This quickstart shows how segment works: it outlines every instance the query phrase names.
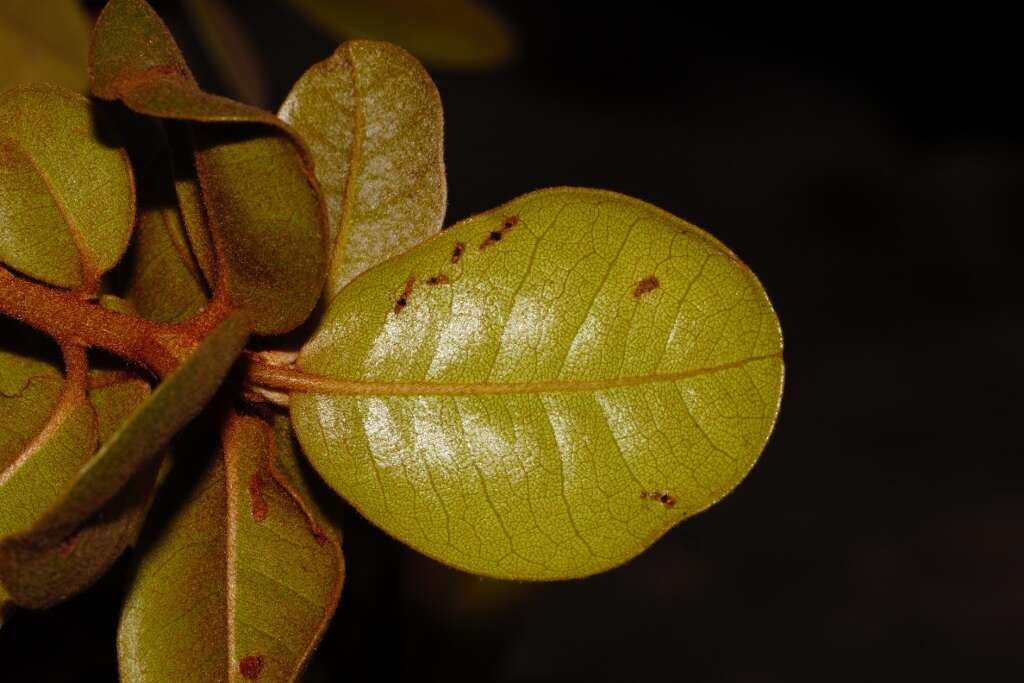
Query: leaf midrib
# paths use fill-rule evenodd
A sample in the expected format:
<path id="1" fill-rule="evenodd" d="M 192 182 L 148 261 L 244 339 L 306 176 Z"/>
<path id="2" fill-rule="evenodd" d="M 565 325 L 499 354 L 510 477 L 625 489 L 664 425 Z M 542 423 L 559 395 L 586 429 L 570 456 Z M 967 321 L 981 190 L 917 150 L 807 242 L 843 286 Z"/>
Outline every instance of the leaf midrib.
<path id="1" fill-rule="evenodd" d="M 754 362 L 782 358 L 782 352 L 775 352 L 712 366 L 668 373 L 588 380 L 542 380 L 523 382 L 487 382 L 465 383 L 415 382 L 396 382 L 334 378 L 293 369 L 279 368 L 263 368 L 253 379 L 258 383 L 302 394 L 321 394 L 355 396 L 467 396 L 591 392 L 685 380 L 740 368 Z"/>

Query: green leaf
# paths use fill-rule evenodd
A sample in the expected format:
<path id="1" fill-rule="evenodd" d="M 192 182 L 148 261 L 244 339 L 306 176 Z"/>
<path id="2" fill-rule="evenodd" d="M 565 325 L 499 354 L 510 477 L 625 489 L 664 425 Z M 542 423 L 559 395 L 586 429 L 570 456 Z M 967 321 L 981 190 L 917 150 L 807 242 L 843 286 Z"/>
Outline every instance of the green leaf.
<path id="1" fill-rule="evenodd" d="M 94 29 L 90 65 L 92 91 L 97 97 L 120 100 L 134 111 L 151 116 L 203 123 L 195 127 L 196 165 L 219 271 L 213 289 L 225 287 L 232 303 L 248 312 L 257 334 L 285 333 L 306 319 L 318 300 L 326 273 L 326 218 L 307 149 L 284 123 L 269 113 L 199 90 L 164 24 L 143 0 L 112 0 L 101 14 Z"/>
<path id="2" fill-rule="evenodd" d="M 300 354 L 301 392 L 291 395 L 291 416 L 303 449 L 326 482 L 374 523 L 401 541 L 445 563 L 477 574 L 516 579 L 552 579 L 585 576 L 620 564 L 637 555 L 678 522 L 713 504 L 738 484 L 756 460 L 773 428 L 782 388 L 781 334 L 774 311 L 756 278 L 727 248 L 699 229 L 639 200 L 596 190 L 561 188 L 532 193 L 464 222 L 357 278 L 335 298 L 320 328 Z"/>
<path id="3" fill-rule="evenodd" d="M 515 37 L 508 25 L 488 6 L 478 0 L 314 0 L 292 0 L 293 5 L 321 27 L 339 38 L 376 38 L 398 44 L 429 63 L 443 67 L 466 69 L 488 68 L 502 64 L 514 55 L 517 47 Z"/>
<path id="4" fill-rule="evenodd" d="M 232 415 L 225 426 L 222 451 L 209 462 L 185 503 L 176 507 L 168 524 L 153 535 L 131 586 L 122 615 L 118 644 L 122 680 L 132 683 L 146 681 L 218 681 L 254 679 L 268 683 L 295 680 L 329 622 L 339 598 L 344 573 L 338 537 L 318 525 L 306 510 L 309 504 L 281 473 L 275 460 L 292 456 L 277 449 L 272 427 L 258 419 Z"/>
<path id="5" fill-rule="evenodd" d="M 367 41 L 351 41 L 341 46 L 330 58 L 311 67 L 296 84 L 280 110 L 280 117 L 293 126 L 311 148 L 330 223 L 331 258 L 325 295 L 328 300 L 358 274 L 436 233 L 442 226 L 447 192 L 443 156 L 443 115 L 438 91 L 422 66 L 407 52 L 390 44 Z"/>
<path id="6" fill-rule="evenodd" d="M 0 544 L 0 579 L 19 604 L 30 606 L 47 606 L 68 597 L 67 576 L 79 570 L 86 575 L 99 569 L 94 561 L 69 567 L 68 547 L 86 526 L 104 525 L 104 516 L 93 517 L 110 502 L 129 515 L 145 508 L 145 497 L 124 492 L 135 477 L 155 477 L 158 455 L 181 428 L 195 417 L 211 398 L 247 341 L 249 327 L 243 316 L 235 314 L 215 328 L 180 367 L 163 381 L 146 401 L 122 401 L 119 406 L 135 409 L 87 463 L 72 470 L 73 477 L 64 481 L 39 503 L 27 485 L 12 482 L 12 495 L 31 497 L 35 503 L 30 510 L 18 515 L 17 523 L 0 529 L 4 536 Z M 94 451 L 95 435 L 90 441 L 76 434 L 78 442 L 90 444 L 89 455 Z M 121 548 L 131 540 L 131 534 L 123 533 L 120 537 Z M 94 577 L 81 576 L 80 584 L 88 585 Z M 3 484 L 0 480 L 0 495 L 4 495 Z M 29 459 L 34 465 L 38 455 Z"/>
<path id="7" fill-rule="evenodd" d="M 88 18 L 77 0 L 4 0 L 0 5 L 0 92 L 13 86 L 37 82 L 46 82 L 83 93 L 87 86 L 86 62 L 88 49 L 89 25 Z"/>
<path id="8" fill-rule="evenodd" d="M 62 287 L 95 286 L 98 277 L 119 261 L 128 243 L 135 214 L 133 179 L 124 149 L 112 146 L 92 104 L 83 96 L 47 86 L 24 86 L 5 93 L 0 106 L 0 261 L 32 277 Z"/>

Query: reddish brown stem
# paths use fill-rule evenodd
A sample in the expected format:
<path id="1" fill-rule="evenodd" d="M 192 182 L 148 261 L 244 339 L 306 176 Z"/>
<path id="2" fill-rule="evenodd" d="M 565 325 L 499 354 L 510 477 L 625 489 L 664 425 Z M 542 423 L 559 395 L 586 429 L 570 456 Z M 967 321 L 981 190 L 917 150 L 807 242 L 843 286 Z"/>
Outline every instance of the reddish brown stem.
<path id="1" fill-rule="evenodd" d="M 211 318 L 220 315 L 220 310 L 205 311 L 193 322 L 182 325 L 166 325 L 108 310 L 86 300 L 80 294 L 54 289 L 21 279 L 0 267 L 0 313 L 16 319 L 51 336 L 59 342 L 103 349 L 147 368 L 162 377 L 173 371 L 191 352 L 202 337 L 203 330 L 211 325 Z"/>

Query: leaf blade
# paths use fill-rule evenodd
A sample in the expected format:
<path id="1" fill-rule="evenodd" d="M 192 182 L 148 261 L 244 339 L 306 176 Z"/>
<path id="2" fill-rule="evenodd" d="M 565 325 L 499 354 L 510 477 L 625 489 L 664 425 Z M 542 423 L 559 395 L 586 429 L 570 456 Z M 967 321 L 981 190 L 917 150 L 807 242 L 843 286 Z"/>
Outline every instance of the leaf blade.
<path id="1" fill-rule="evenodd" d="M 200 124 L 194 126 L 196 166 L 217 261 L 218 279 L 211 284 L 215 290 L 224 290 L 233 304 L 248 311 L 257 334 L 285 333 L 306 319 L 319 298 L 326 272 L 326 220 L 308 151 L 287 125 L 269 113 L 199 90 L 169 32 L 152 9 L 142 0 L 112 0 L 104 9 L 94 29 L 90 63 L 92 92 L 99 97 L 119 100 L 138 113 Z M 181 186 L 185 207 L 194 203 L 194 187 Z M 195 211 L 186 212 L 186 224 L 192 230 Z M 237 126 L 204 124 L 245 124 Z"/>
<path id="2" fill-rule="evenodd" d="M 4 219 L 4 229 L 0 239 L 0 260 L 31 276 L 57 286 L 73 287 L 92 283 L 119 261 L 127 246 L 135 216 L 134 182 L 124 148 L 111 146 L 96 133 L 105 127 L 92 105 L 83 96 L 47 86 L 22 86 L 6 93 L 0 105 L 0 125 L 4 138 L 0 151 L 0 165 L 5 182 L 0 197 L 0 214 Z M 95 193 L 102 191 L 105 201 L 95 202 Z"/>
<path id="3" fill-rule="evenodd" d="M 534 193 L 452 227 L 434 239 L 359 277 L 335 299 L 321 327 L 300 354 L 298 368 L 317 376 L 291 400 L 292 421 L 308 458 L 328 483 L 373 522 L 412 547 L 460 569 L 500 578 L 545 579 L 585 576 L 631 559 L 681 520 L 709 506 L 734 487 L 754 463 L 774 425 L 782 378 L 781 337 L 773 310 L 758 281 L 724 246 L 698 229 L 642 202 L 600 191 L 561 188 Z"/>
<path id="4" fill-rule="evenodd" d="M 358 274 L 436 233 L 443 223 L 447 191 L 443 155 L 443 116 L 440 97 L 429 75 L 411 55 L 391 44 L 368 41 L 351 41 L 341 46 L 330 58 L 310 68 L 294 86 L 279 113 L 309 144 L 327 209 L 332 250 L 325 294 L 327 301 Z"/>
<path id="5" fill-rule="evenodd" d="M 207 464 L 187 503 L 178 507 L 168 525 L 143 558 L 127 599 L 119 630 L 118 645 L 122 678 L 127 681 L 196 680 L 238 680 L 257 672 L 260 681 L 291 681 L 297 676 L 329 620 L 340 594 L 343 566 L 336 536 L 312 533 L 311 520 L 300 506 L 296 491 L 288 488 L 273 473 L 274 438 L 269 426 L 258 419 L 234 415 L 227 420 L 222 451 Z"/>

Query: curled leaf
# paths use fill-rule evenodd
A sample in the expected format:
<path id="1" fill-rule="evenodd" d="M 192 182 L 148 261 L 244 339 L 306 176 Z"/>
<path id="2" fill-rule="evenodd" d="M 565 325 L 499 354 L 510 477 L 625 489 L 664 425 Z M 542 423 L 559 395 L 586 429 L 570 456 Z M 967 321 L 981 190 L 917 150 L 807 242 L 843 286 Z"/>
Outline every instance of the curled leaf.
<path id="1" fill-rule="evenodd" d="M 515 36 L 505 21 L 486 4 L 478 0 L 292 0 L 292 4 L 324 29 L 340 38 L 376 38 L 398 44 L 429 63 L 443 67 L 466 69 L 488 68 L 500 65 L 512 57 L 517 49 Z"/>
<path id="2" fill-rule="evenodd" d="M 293 457 L 279 449 L 270 426 L 259 419 L 234 415 L 227 420 L 222 448 L 189 487 L 192 494 L 174 509 L 165 527 L 151 539 L 129 591 L 119 630 L 118 647 L 122 680 L 131 682 L 181 680 L 224 681 L 231 680 L 292 681 L 298 676 L 334 611 L 341 590 L 343 567 L 338 536 L 307 513 L 309 504 L 280 472 L 277 459 Z M 184 472 L 176 474 L 168 486 L 190 485 Z"/>
<path id="3" fill-rule="evenodd" d="M 112 0 L 104 9 L 94 29 L 90 59 L 91 89 L 97 97 L 120 100 L 134 111 L 151 116 L 195 122 L 196 167 L 216 259 L 215 290 L 224 289 L 233 304 L 247 311 L 257 334 L 285 333 L 305 320 L 318 300 L 326 272 L 326 220 L 307 149 L 283 122 L 266 112 L 199 90 L 165 25 L 143 0 Z"/>
<path id="4" fill-rule="evenodd" d="M 328 300 L 360 273 L 436 233 L 442 227 L 447 193 L 443 155 L 443 116 L 439 94 L 428 74 L 410 54 L 391 44 L 368 41 L 351 41 L 341 46 L 330 58 L 310 68 L 297 82 L 280 110 L 280 117 L 293 126 L 310 147 L 327 209 L 330 229 L 331 256 L 325 295 Z"/>
<path id="5" fill-rule="evenodd" d="M 467 571 L 501 578 L 550 579 L 584 576 L 621 564 L 644 550 L 675 524 L 713 504 L 737 485 L 754 463 L 773 428 L 782 387 L 781 335 L 775 314 L 757 279 L 729 250 L 698 228 L 640 201 L 607 192 L 564 188 L 536 192 L 466 221 L 357 278 L 337 296 L 297 363 L 307 375 L 291 383 L 291 417 L 304 451 L 326 482 L 375 524 L 423 553 Z"/>
<path id="6" fill-rule="evenodd" d="M 125 150 L 108 142 L 93 105 L 81 95 L 46 86 L 24 86 L 5 93 L 0 106 L 0 261 L 34 278 L 62 287 L 94 287 L 100 275 L 118 263 L 128 243 L 135 212 L 133 181 Z"/>

